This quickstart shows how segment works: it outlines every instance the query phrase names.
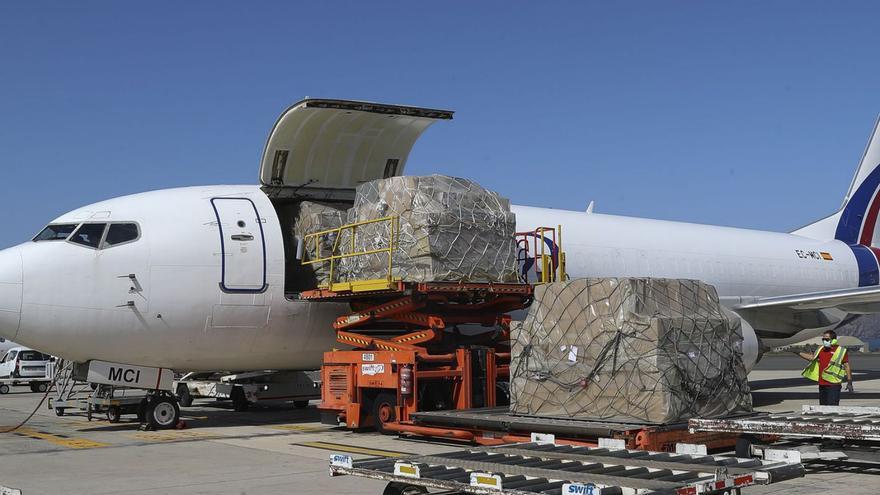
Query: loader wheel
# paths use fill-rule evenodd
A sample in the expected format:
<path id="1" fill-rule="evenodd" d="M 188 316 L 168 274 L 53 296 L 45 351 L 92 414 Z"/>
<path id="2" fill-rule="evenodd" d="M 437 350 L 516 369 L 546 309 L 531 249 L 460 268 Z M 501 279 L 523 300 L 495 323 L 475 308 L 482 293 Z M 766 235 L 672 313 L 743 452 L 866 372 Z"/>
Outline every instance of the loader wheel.
<path id="1" fill-rule="evenodd" d="M 193 398 L 189 390 L 187 385 L 184 383 L 179 383 L 177 387 L 177 394 L 179 405 L 182 407 L 190 407 L 193 402 Z"/>
<path id="2" fill-rule="evenodd" d="M 389 435 L 397 434 L 396 432 L 386 429 L 385 425 L 396 421 L 396 403 L 397 405 L 396 395 L 388 392 L 382 392 L 377 395 L 373 402 L 373 414 L 375 430 L 382 434 Z"/>

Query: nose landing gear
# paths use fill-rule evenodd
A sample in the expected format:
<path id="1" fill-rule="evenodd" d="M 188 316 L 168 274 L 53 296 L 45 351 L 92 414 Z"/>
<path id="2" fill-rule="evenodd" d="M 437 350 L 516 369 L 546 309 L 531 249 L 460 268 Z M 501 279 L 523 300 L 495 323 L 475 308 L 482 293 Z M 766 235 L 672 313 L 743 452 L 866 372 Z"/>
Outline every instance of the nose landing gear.
<path id="1" fill-rule="evenodd" d="M 146 419 L 147 423 L 156 428 L 172 428 L 176 426 L 180 418 L 180 410 L 176 399 L 172 396 L 163 394 L 163 395 L 154 397 L 147 402 Z"/>
<path id="2" fill-rule="evenodd" d="M 138 418 L 142 424 L 142 429 L 150 430 L 175 428 L 180 420 L 180 408 L 177 400 L 172 394 L 165 392 L 159 392 L 147 396 L 141 403 L 138 412 Z"/>

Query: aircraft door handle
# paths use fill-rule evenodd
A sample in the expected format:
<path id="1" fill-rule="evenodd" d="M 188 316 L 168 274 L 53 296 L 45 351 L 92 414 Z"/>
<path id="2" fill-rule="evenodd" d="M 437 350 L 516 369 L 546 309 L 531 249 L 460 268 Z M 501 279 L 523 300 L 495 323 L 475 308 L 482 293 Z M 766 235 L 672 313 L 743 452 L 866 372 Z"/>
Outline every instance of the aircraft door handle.
<path id="1" fill-rule="evenodd" d="M 245 234 L 237 234 L 231 236 L 231 239 L 237 241 L 251 241 L 255 240 L 253 235 Z"/>

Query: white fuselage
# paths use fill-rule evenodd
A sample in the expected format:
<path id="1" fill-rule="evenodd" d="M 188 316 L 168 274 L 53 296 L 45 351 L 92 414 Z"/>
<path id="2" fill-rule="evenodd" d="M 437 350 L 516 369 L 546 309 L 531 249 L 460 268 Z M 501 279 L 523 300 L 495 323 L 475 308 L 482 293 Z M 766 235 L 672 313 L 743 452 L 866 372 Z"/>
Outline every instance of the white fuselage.
<path id="1" fill-rule="evenodd" d="M 540 225 L 551 227 L 562 224 L 569 275 L 573 277 L 649 277 L 697 279 L 715 286 L 722 300 L 733 302 L 740 298 L 776 296 L 859 286 L 859 269 L 851 249 L 840 241 L 821 241 L 796 235 L 726 227 L 530 207 L 514 207 L 519 229 Z M 828 253 L 832 260 L 826 260 L 809 253 Z"/>
<path id="2" fill-rule="evenodd" d="M 30 242 L 0 252 L 0 335 L 42 351 L 81 362 L 91 359 L 186 370 L 314 369 L 320 365 L 323 353 L 336 345 L 331 321 L 348 310 L 347 304 L 313 303 L 285 298 L 285 248 L 279 218 L 271 201 L 258 186 L 215 186 L 164 190 L 123 197 L 91 205 L 59 217 L 52 224 L 90 222 L 136 222 L 140 228 L 139 240 L 99 251 L 63 240 Z M 700 279 L 715 286 L 724 302 L 756 296 L 771 296 L 859 286 L 859 268 L 849 246 L 838 241 L 819 241 L 796 235 L 529 207 L 515 207 L 518 231 L 561 224 L 570 277 L 632 276 Z M 226 242 L 221 245 L 220 229 L 225 229 Z M 831 259 L 817 258 L 819 251 Z"/>

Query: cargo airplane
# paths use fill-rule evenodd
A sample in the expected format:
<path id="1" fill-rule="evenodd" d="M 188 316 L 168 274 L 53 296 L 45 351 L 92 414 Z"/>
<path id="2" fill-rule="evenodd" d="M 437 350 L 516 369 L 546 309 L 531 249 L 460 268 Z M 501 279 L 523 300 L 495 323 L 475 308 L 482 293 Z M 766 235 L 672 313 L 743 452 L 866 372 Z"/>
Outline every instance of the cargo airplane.
<path id="1" fill-rule="evenodd" d="M 120 197 L 85 206 L 59 216 L 28 242 L 0 251 L 0 336 L 78 362 L 97 360 L 149 367 L 197 370 L 316 369 L 335 342 L 330 323 L 349 308 L 345 304 L 305 302 L 293 296 L 301 287 L 291 226 L 296 203 L 305 199 L 343 204 L 353 200 L 355 187 L 361 182 L 403 174 L 412 145 L 432 123 L 453 118 L 449 111 L 339 100 L 306 99 L 285 110 L 271 131 L 262 156 L 259 185 L 225 185 L 167 189 Z M 543 225 L 563 225 L 570 277 L 659 277 L 699 279 L 715 286 L 725 307 L 743 321 L 745 360 L 750 367 L 766 348 L 807 338 L 845 322 L 853 314 L 880 312 L 880 231 L 877 227 L 880 205 L 880 141 L 876 126 L 840 210 L 791 234 L 608 215 L 514 205 L 518 230 L 530 230 Z"/>

